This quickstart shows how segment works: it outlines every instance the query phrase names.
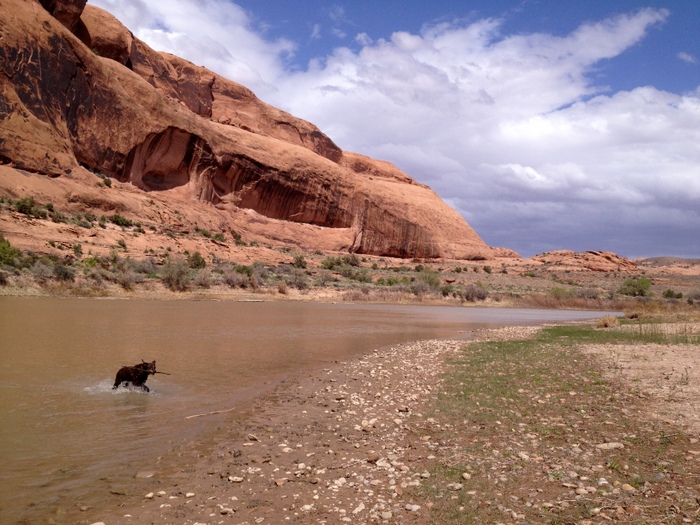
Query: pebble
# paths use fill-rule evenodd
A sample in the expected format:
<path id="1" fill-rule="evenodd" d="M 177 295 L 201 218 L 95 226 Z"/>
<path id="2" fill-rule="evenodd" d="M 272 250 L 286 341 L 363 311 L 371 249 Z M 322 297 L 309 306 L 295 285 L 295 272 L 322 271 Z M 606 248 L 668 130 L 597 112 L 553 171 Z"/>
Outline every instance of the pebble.
<path id="1" fill-rule="evenodd" d="M 607 443 L 603 443 L 596 445 L 596 449 L 597 448 L 601 450 L 605 450 L 624 449 L 624 445 L 622 443 L 614 442 L 605 442 Z"/>
<path id="2" fill-rule="evenodd" d="M 406 510 L 410 512 L 415 512 L 419 510 L 420 510 L 421 506 L 420 505 L 412 504 L 406 504 L 405 509 Z"/>
<path id="3" fill-rule="evenodd" d="M 147 479 L 152 477 L 155 475 L 155 471 L 141 471 L 136 473 L 135 478 L 138 479 Z"/>

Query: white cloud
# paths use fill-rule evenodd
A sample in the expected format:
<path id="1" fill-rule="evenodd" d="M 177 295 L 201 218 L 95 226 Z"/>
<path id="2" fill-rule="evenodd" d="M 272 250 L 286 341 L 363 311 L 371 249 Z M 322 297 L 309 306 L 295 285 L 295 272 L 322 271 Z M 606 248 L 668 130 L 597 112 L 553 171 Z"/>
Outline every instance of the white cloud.
<path id="1" fill-rule="evenodd" d="M 566 36 L 535 34 L 501 35 L 501 21 L 487 18 L 464 25 L 443 24 L 424 27 L 419 34 L 396 32 L 388 39 L 372 40 L 363 32 L 354 39 L 361 49 L 336 48 L 331 55 L 312 61 L 306 71 L 291 72 L 285 68 L 285 57 L 295 49 L 289 41 L 267 41 L 252 29 L 246 12 L 224 0 L 193 1 L 90 0 L 116 14 L 139 36 L 158 48 L 176 53 L 246 85 L 267 101 L 315 123 L 343 148 L 392 161 L 419 181 L 429 184 L 461 213 L 489 243 L 520 249 L 526 254 L 554 248 L 609 249 L 631 256 L 674 250 L 679 255 L 700 254 L 682 238 L 700 230 L 700 90 L 679 96 L 649 86 L 611 94 L 590 79 L 602 60 L 613 58 L 641 41 L 650 28 L 664 23 L 669 11 L 646 9 L 581 26 Z M 683 53 L 678 58 L 688 61 L 694 57 Z"/>
<path id="2" fill-rule="evenodd" d="M 698 62 L 696 58 L 692 55 L 686 52 L 679 52 L 677 55 L 678 58 L 683 61 L 688 63 L 695 64 Z"/>

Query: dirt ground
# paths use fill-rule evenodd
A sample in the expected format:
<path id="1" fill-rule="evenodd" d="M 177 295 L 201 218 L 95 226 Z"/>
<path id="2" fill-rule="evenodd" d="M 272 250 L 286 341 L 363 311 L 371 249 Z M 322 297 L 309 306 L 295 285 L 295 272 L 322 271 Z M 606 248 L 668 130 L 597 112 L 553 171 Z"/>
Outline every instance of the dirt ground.
<path id="1" fill-rule="evenodd" d="M 483 425 L 450 425 L 434 415 L 431 409 L 450 361 L 461 353 L 466 341 L 421 341 L 382 350 L 282 385 L 272 398 L 263 399 L 247 413 L 234 415 L 212 443 L 192 443 L 163 458 L 155 470 L 137 473 L 132 486 L 111 491 L 101 508 L 87 508 L 77 503 L 73 522 L 115 524 L 178 524 L 339 523 L 575 523 L 579 525 L 606 523 L 699 523 L 700 456 L 698 406 L 700 398 L 698 345 L 590 345 L 580 350 L 599 361 L 602 372 L 622 390 L 617 414 L 607 414 L 593 434 L 584 427 L 595 418 L 592 408 L 571 426 L 546 414 L 550 396 L 537 397 L 549 426 L 564 428 L 554 447 L 540 429 L 521 423 L 529 432 L 499 428 L 498 420 L 491 431 Z M 635 484 L 630 473 L 638 469 L 633 443 L 638 443 L 643 428 L 650 427 L 652 446 L 664 452 L 652 451 L 655 470 Z M 473 333 L 474 341 L 530 337 L 538 328 L 507 328 Z M 436 475 L 441 466 L 454 464 L 456 450 L 465 460 L 451 477 Z M 458 517 L 447 519 L 438 511 L 459 497 Z M 700 330 L 698 323 L 683 326 L 682 330 Z M 579 399 L 583 407 L 595 400 Z M 466 454 L 476 446 L 476 456 Z"/>
<path id="2" fill-rule="evenodd" d="M 602 357 L 607 366 L 606 373 L 609 377 L 620 377 L 639 396 L 645 400 L 646 413 L 650 418 L 675 424 L 690 433 L 700 436 L 700 346 L 693 344 L 647 344 L 643 345 L 607 345 L 585 346 L 584 351 Z M 695 335 L 700 334 L 700 323 L 671 323 L 655 325 L 655 329 L 677 336 Z M 634 330 L 637 328 L 628 326 L 620 329 Z"/>

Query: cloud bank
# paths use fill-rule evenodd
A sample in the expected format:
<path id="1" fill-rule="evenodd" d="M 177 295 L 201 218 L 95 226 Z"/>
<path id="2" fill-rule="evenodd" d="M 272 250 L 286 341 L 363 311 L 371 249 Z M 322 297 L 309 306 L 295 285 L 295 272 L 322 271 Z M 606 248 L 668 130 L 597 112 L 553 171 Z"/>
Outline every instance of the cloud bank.
<path id="1" fill-rule="evenodd" d="M 226 0 L 193 1 L 90 0 L 114 14 L 139 37 L 157 49 L 175 53 L 249 87 L 267 101 L 315 123 L 343 148 L 391 161 L 419 181 L 431 186 L 472 225 L 488 244 L 513 248 L 526 256 L 552 249 L 606 249 L 631 257 L 658 255 L 700 256 L 697 240 L 700 228 L 700 90 L 677 95 L 648 86 L 613 93 L 595 81 L 603 64 L 642 42 L 650 28 L 662 27 L 670 12 L 660 9 L 645 9 L 582 25 L 564 37 L 541 33 L 502 35 L 502 20 L 494 19 L 425 25 L 419 34 L 396 32 L 390 38 L 374 41 L 361 32 L 353 40 L 360 49 L 340 48 L 311 62 L 303 72 L 290 67 L 289 60 L 297 46 L 288 40 L 269 41 L 252 24 L 246 12 Z M 693 62 L 680 54 L 670 59 Z"/>

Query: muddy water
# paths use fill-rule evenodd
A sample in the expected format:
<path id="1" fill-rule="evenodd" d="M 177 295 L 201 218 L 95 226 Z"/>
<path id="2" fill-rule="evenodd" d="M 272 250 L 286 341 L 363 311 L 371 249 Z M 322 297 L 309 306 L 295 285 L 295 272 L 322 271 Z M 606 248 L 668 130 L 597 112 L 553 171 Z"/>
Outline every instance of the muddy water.
<path id="1" fill-rule="evenodd" d="M 180 443 L 200 437 L 224 418 L 187 418 L 192 415 L 220 411 L 230 414 L 267 392 L 289 375 L 396 343 L 419 339 L 464 337 L 474 328 L 596 317 L 592 312 L 371 305 L 194 301 L 117 300 L 38 298 L 0 298 L 0 496 L 1 523 L 61 521 L 61 508 L 73 507 L 80 502 L 96 505 L 95 495 L 143 470 L 143 458 L 154 458 L 165 454 Z M 157 360 L 158 369 L 172 374 L 150 377 L 151 394 L 111 389 L 117 368 L 143 360 Z"/>

